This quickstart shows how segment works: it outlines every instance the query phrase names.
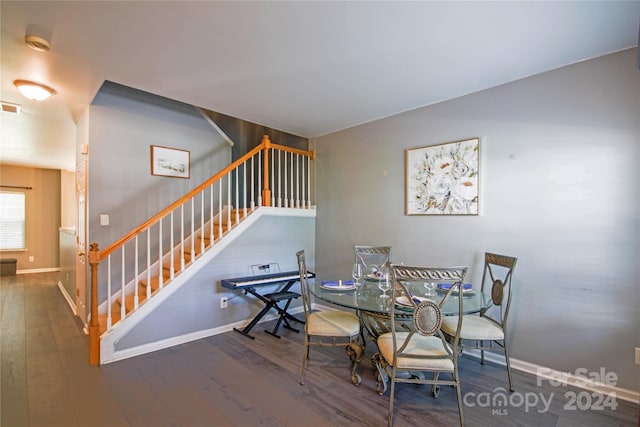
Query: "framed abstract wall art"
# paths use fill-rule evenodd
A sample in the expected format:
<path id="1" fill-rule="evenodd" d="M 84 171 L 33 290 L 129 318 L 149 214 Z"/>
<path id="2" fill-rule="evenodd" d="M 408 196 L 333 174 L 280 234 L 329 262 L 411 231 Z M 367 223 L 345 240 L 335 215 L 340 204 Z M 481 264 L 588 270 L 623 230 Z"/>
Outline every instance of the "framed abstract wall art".
<path id="1" fill-rule="evenodd" d="M 151 175 L 185 178 L 190 178 L 190 152 L 185 150 L 176 149 L 152 145 L 151 148 Z"/>
<path id="2" fill-rule="evenodd" d="M 405 215 L 478 215 L 479 191 L 479 138 L 471 139 L 406 150 Z"/>

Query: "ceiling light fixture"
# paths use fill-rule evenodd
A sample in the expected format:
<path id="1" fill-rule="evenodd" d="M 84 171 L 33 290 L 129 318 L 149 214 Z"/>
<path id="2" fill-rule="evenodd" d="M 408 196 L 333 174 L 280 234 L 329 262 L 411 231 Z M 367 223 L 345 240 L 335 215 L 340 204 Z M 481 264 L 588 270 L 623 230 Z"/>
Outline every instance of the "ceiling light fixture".
<path id="1" fill-rule="evenodd" d="M 25 35 L 25 43 L 31 48 L 37 51 L 48 51 L 50 48 L 50 43 L 45 39 L 41 37 L 34 35 Z"/>
<path id="2" fill-rule="evenodd" d="M 14 80 L 14 84 L 23 95 L 29 99 L 38 101 L 48 99 L 52 95 L 56 94 L 55 90 L 45 85 L 30 81 L 26 80 L 18 79 L 19 80 Z"/>

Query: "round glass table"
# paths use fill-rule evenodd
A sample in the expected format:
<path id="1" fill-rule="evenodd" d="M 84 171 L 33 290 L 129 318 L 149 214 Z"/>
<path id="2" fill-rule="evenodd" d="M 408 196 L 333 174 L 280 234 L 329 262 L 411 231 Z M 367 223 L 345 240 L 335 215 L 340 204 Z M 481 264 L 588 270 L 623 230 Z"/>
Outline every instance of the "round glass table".
<path id="1" fill-rule="evenodd" d="M 321 288 L 321 281 L 316 279 L 314 284 L 310 288 L 312 294 L 322 300 L 343 307 L 354 309 L 360 312 L 379 314 L 389 314 L 391 306 L 391 298 L 382 298 L 383 292 L 377 287 L 377 282 L 365 280 L 360 288 L 343 290 L 336 287 L 329 289 Z M 463 292 L 463 314 L 470 314 L 477 313 L 488 308 L 493 304 L 490 296 L 482 293 L 478 290 L 468 292 Z M 437 289 L 433 290 L 431 295 L 427 294 L 428 290 L 421 285 L 407 284 L 408 288 L 415 296 L 429 298 L 438 304 L 446 293 Z M 459 296 L 453 294 L 445 303 L 441 309 L 443 315 L 458 315 L 458 300 Z M 390 289 L 386 295 L 391 295 Z"/>

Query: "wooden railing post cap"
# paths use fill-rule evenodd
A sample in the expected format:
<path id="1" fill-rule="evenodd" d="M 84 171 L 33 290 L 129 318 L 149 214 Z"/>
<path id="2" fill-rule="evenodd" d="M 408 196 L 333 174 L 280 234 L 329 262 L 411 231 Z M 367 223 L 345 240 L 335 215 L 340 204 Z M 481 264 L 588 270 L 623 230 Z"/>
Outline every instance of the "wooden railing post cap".
<path id="1" fill-rule="evenodd" d="M 96 243 L 92 243 L 90 244 L 89 255 L 89 263 L 92 264 L 98 264 L 99 262 L 99 245 Z"/>
<path id="2" fill-rule="evenodd" d="M 268 135 L 264 134 L 262 139 L 262 143 L 268 145 L 270 143 L 270 139 L 269 139 Z"/>

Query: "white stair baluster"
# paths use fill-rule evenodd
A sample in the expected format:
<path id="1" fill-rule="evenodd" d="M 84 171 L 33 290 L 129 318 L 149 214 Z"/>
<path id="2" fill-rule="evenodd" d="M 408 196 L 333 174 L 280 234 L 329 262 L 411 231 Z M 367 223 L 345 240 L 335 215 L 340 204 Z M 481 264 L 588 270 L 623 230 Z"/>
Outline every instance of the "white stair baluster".
<path id="1" fill-rule="evenodd" d="M 246 179 L 247 173 L 246 174 L 247 165 L 247 161 L 243 162 L 243 193 L 242 191 L 243 197 L 243 216 L 246 217 L 247 213 L 247 183 Z"/>
<path id="2" fill-rule="evenodd" d="M 137 310 L 139 303 L 139 284 L 138 286 L 139 280 L 139 242 L 138 235 L 136 235 L 134 241 L 134 246 L 135 244 L 134 250 L 135 254 L 134 265 L 134 282 L 133 280 L 134 288 L 134 310 Z"/>
<path id="3" fill-rule="evenodd" d="M 122 256 L 121 257 L 121 320 L 125 318 L 126 314 L 126 310 L 125 308 L 126 302 L 125 281 L 126 277 L 125 272 L 125 246 L 123 245 L 121 249 Z"/>
<path id="4" fill-rule="evenodd" d="M 275 179 L 275 160 L 274 149 L 272 148 L 270 149 L 271 159 L 271 180 L 269 184 L 269 187 L 271 191 L 271 207 L 272 207 L 276 206 L 275 201 L 275 191 L 274 187 Z"/>
<path id="5" fill-rule="evenodd" d="M 282 179 L 281 174 L 281 150 L 277 150 L 278 156 L 278 175 L 277 173 L 278 179 L 278 188 L 277 203 L 277 207 L 282 207 L 282 194 L 281 183 Z"/>
<path id="6" fill-rule="evenodd" d="M 311 181 L 310 156 L 307 156 L 307 208 L 311 208 Z"/>
<path id="7" fill-rule="evenodd" d="M 251 204 L 251 210 L 252 212 L 255 208 L 255 200 L 254 179 L 255 179 L 254 172 L 254 161 L 255 155 L 251 157 L 251 198 L 250 196 Z"/>
<path id="8" fill-rule="evenodd" d="M 284 190 L 283 198 L 284 202 L 284 206 L 285 208 L 289 207 L 288 194 L 288 172 L 287 174 L 288 168 L 287 166 L 288 162 L 288 152 L 284 151 L 284 166 L 283 170 Z"/>
<path id="9" fill-rule="evenodd" d="M 210 211 L 209 219 L 210 229 L 210 244 L 212 248 L 214 244 L 214 202 L 213 204 L 214 198 L 214 187 L 213 182 L 210 186 L 210 207 L 209 205 Z"/>
<path id="10" fill-rule="evenodd" d="M 223 197 L 222 188 L 222 179 L 220 179 L 219 182 L 219 198 L 218 217 L 219 239 L 222 237 L 223 233 L 223 226 L 222 228 L 223 220 L 223 212 L 222 201 Z"/>
<path id="11" fill-rule="evenodd" d="M 205 251 L 205 237 L 204 216 L 204 201 L 205 196 L 204 191 L 200 193 L 201 195 L 201 201 L 200 206 L 201 204 L 200 215 L 201 219 L 200 224 L 200 229 L 201 253 L 202 255 Z"/>
<path id="12" fill-rule="evenodd" d="M 235 213 L 235 223 L 237 224 L 239 221 L 239 166 L 234 169 L 235 173 L 235 208 L 236 206 Z"/>
<path id="13" fill-rule="evenodd" d="M 294 180 L 294 153 L 291 153 L 290 177 L 291 186 L 290 191 L 290 200 L 289 205 L 290 209 L 295 207 L 294 200 L 295 193 Z"/>
<path id="14" fill-rule="evenodd" d="M 227 230 L 228 232 L 231 228 L 231 174 L 230 172 L 227 176 L 227 207 L 228 205 L 227 214 Z"/>
<path id="15" fill-rule="evenodd" d="M 107 260 L 107 318 L 107 330 L 110 330 L 112 326 L 112 306 L 111 283 L 111 255 L 108 255 Z"/>
<path id="16" fill-rule="evenodd" d="M 258 187 L 257 185 L 258 191 L 258 206 L 263 206 L 262 193 L 262 158 L 261 160 L 262 155 L 262 151 L 261 150 L 258 154 Z"/>
<path id="17" fill-rule="evenodd" d="M 159 227 L 159 249 L 158 253 L 159 253 L 158 265 L 159 263 L 158 272 L 159 289 L 162 289 L 164 284 L 164 280 L 162 268 L 162 257 L 163 253 L 162 236 L 163 238 L 162 229 L 162 219 L 160 219 L 158 223 Z"/>
<path id="18" fill-rule="evenodd" d="M 146 270 L 147 274 L 146 293 L 146 298 L 149 299 L 151 295 L 151 228 L 147 228 L 147 263 Z"/>
<path id="19" fill-rule="evenodd" d="M 170 278 L 173 279 L 175 274 L 174 259 L 174 244 L 175 246 L 174 239 L 174 212 L 173 210 L 170 214 L 170 251 L 169 249 L 170 255 Z M 163 268 L 162 265 L 162 258 L 161 261 L 161 268 Z"/>

